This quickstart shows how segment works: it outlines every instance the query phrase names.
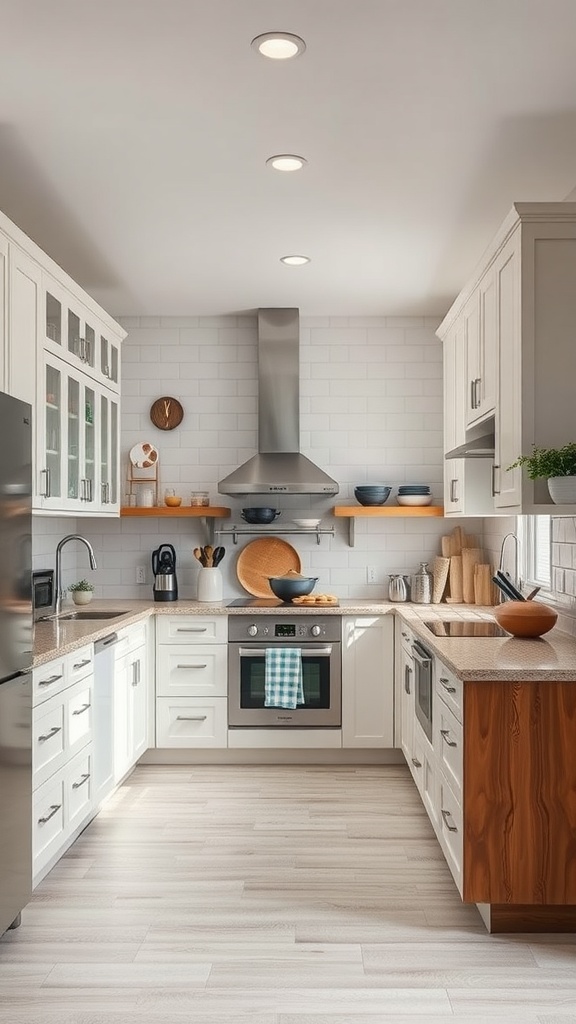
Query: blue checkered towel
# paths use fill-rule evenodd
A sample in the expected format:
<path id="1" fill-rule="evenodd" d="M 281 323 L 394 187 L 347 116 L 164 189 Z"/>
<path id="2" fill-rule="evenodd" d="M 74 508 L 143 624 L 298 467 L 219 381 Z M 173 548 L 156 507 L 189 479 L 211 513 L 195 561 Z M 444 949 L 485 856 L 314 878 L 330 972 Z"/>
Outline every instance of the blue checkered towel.
<path id="1" fill-rule="evenodd" d="M 302 664 L 302 649 L 291 647 L 267 647 L 265 653 L 265 707 L 277 707 L 289 709 L 296 709 L 298 705 L 304 705 Z"/>

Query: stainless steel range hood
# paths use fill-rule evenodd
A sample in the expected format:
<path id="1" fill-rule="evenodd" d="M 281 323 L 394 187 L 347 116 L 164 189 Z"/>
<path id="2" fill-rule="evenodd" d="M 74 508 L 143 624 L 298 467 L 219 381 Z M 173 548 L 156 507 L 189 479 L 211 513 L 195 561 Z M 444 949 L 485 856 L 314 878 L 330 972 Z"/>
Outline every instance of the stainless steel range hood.
<path id="1" fill-rule="evenodd" d="M 335 481 L 299 452 L 299 310 L 295 308 L 270 308 L 258 310 L 258 370 L 259 374 L 258 447 L 260 452 L 218 483 L 218 491 L 223 494 L 315 494 L 334 495 L 340 489 Z"/>

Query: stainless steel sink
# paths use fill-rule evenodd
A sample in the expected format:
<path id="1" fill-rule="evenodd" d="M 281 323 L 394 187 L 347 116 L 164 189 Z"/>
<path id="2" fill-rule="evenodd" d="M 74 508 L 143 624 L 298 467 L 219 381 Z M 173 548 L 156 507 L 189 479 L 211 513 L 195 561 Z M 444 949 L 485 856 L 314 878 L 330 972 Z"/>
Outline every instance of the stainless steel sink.
<path id="1" fill-rule="evenodd" d="M 113 619 L 126 614 L 126 611 L 117 611 L 113 612 L 103 611 L 77 611 L 59 615 L 56 619 L 59 621 L 78 620 L 106 620 Z"/>

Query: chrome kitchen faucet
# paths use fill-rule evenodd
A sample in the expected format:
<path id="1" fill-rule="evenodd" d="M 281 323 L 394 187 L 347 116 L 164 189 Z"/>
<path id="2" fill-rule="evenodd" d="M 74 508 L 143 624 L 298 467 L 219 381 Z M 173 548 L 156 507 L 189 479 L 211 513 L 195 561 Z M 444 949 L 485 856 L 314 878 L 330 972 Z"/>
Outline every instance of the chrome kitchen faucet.
<path id="1" fill-rule="evenodd" d="M 90 561 L 90 567 L 93 571 L 98 567 L 92 546 L 89 541 L 80 535 L 66 535 L 58 544 L 56 550 L 55 575 L 55 615 L 60 614 L 62 599 L 64 594 L 61 588 L 61 554 L 63 546 L 68 542 L 73 540 L 77 540 L 81 542 L 87 547 Z"/>

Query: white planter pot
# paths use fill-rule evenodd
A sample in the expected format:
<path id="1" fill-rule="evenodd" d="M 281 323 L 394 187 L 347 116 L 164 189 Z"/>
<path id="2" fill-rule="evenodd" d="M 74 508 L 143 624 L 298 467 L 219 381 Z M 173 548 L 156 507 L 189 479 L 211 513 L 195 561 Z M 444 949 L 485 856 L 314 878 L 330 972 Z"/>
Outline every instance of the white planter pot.
<path id="1" fill-rule="evenodd" d="M 576 504 L 576 476 L 562 476 L 547 479 L 548 489 L 553 502 L 560 505 L 565 504 Z"/>
<path id="2" fill-rule="evenodd" d="M 84 605 L 90 603 L 93 597 L 93 592 L 89 591 L 72 591 L 72 596 L 73 602 L 77 605 Z"/>

